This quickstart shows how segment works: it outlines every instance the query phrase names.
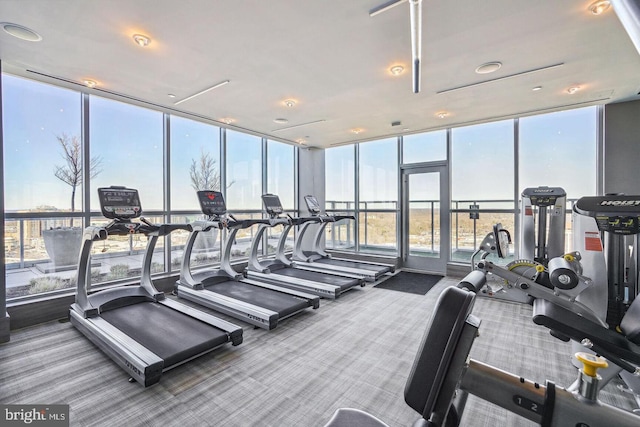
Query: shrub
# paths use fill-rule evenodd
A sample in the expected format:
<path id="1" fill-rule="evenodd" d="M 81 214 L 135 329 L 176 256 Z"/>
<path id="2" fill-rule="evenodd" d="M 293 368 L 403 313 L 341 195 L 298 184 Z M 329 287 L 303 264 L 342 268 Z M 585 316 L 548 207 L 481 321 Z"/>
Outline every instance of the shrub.
<path id="1" fill-rule="evenodd" d="M 29 285 L 28 294 L 36 294 L 62 289 L 69 288 L 69 282 L 61 278 L 56 276 L 52 276 L 48 277 L 44 277 L 34 278 L 29 281 Z"/>
<path id="2" fill-rule="evenodd" d="M 114 280 L 128 277 L 129 275 L 130 268 L 128 265 L 124 264 L 117 264 L 110 267 L 110 273 L 108 279 L 110 280 Z"/>

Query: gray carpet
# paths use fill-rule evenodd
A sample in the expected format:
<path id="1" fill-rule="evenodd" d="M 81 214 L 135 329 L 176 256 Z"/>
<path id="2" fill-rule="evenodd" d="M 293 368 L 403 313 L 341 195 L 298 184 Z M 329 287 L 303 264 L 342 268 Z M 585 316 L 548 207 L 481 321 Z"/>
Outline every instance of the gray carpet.
<path id="1" fill-rule="evenodd" d="M 402 400 L 404 384 L 435 300 L 444 287 L 457 283 L 454 279 L 444 278 L 425 296 L 396 292 L 382 292 L 368 287 L 349 291 L 334 301 L 322 300 L 320 308 L 284 321 L 273 331 L 245 327 L 245 342 L 237 347 L 227 346 L 164 374 L 159 383 L 147 389 L 127 382 L 127 375 L 68 323 L 54 322 L 12 333 L 11 343 L 0 346 L 0 402 L 7 404 L 32 403 L 68 403 L 71 408 L 71 426 L 322 426 L 338 407 L 353 407 L 368 411 L 393 426 L 409 426 L 418 417 Z M 574 372 L 568 361 L 569 346 L 553 338 L 530 320 L 531 307 L 479 298 L 474 312 L 484 320 L 471 357 L 541 382 L 547 378 L 565 386 L 574 379 Z M 497 407 L 470 397 L 463 419 L 463 426 L 527 426 L 532 424 Z M 612 393 L 603 393 L 603 399 L 623 399 L 611 385 Z"/>

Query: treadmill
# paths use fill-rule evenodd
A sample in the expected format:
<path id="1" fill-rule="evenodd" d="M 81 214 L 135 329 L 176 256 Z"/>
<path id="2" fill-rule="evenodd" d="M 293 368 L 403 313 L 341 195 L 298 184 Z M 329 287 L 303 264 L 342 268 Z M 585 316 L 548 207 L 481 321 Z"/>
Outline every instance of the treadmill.
<path id="1" fill-rule="evenodd" d="M 285 226 L 283 233 L 285 237 L 280 239 L 279 246 L 282 245 L 281 250 L 284 254 L 284 242 L 287 234 L 292 225 L 291 219 L 279 217 L 284 211 L 278 195 L 266 194 L 262 196 L 264 206 L 270 218 L 268 224 L 261 224 L 252 240 L 247 268 L 244 273 L 248 277 L 270 282 L 280 286 L 305 292 L 331 299 L 336 299 L 344 292 L 356 286 L 364 286 L 364 282 L 357 278 L 351 278 L 295 268 L 292 262 L 284 257 L 265 259 L 261 261 L 258 257 L 259 244 L 267 228 L 280 224 Z"/>
<path id="2" fill-rule="evenodd" d="M 176 285 L 177 296 L 245 321 L 255 326 L 270 330 L 275 328 L 279 321 L 296 314 L 310 307 L 316 309 L 320 306 L 318 296 L 276 286 L 272 284 L 246 278 L 232 268 L 230 261 L 233 242 L 239 230 L 246 229 L 256 224 L 269 224 L 269 219 L 253 219 L 237 220 L 231 215 L 227 215 L 226 206 L 222 193 L 217 191 L 198 191 L 197 195 L 203 213 L 208 216 L 207 220 L 197 221 L 192 224 L 193 229 L 186 243 L 180 273 L 180 278 Z M 219 269 L 207 269 L 196 273 L 191 271 L 190 260 L 194 244 L 199 234 L 223 227 L 231 231 L 225 242 Z"/>
<path id="3" fill-rule="evenodd" d="M 70 308 L 69 317 L 72 324 L 130 375 L 130 381 L 134 380 L 146 387 L 158 382 L 163 372 L 213 350 L 225 344 L 239 345 L 243 339 L 243 332 L 241 327 L 167 298 L 155 288 L 151 279 L 151 266 L 154 249 L 159 237 L 163 237 L 175 230 L 192 230 L 189 224 L 153 224 L 141 217 L 138 223 L 130 220 L 141 216 L 142 210 L 137 190 L 123 187 L 98 188 L 102 214 L 112 221 L 106 226 L 88 226 L 83 233 L 83 243 L 79 258 L 76 299 Z M 90 259 L 93 242 L 107 239 L 109 235 L 128 235 L 140 232 L 149 238 L 144 256 L 140 283 L 130 286 L 113 287 L 88 294 L 91 276 Z"/>
<path id="4" fill-rule="evenodd" d="M 314 196 L 308 195 L 304 197 L 308 209 L 312 216 L 319 218 L 320 224 L 314 237 L 312 251 L 303 251 L 302 246 L 303 239 L 312 222 L 306 222 L 299 230 L 294 249 L 292 259 L 296 267 L 315 271 L 361 278 L 367 281 L 375 281 L 387 273 L 393 273 L 395 269 L 394 265 L 381 264 L 360 260 L 335 259 L 322 248 L 322 240 L 327 224 L 345 219 L 356 219 L 350 215 L 322 215 L 318 201 Z"/>

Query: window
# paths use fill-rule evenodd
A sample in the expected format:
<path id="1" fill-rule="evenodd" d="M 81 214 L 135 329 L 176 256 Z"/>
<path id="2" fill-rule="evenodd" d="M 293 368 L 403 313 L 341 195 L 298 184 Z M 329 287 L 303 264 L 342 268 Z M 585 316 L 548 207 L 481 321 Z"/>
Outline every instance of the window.
<path id="1" fill-rule="evenodd" d="M 274 141 L 267 141 L 267 192 L 278 195 L 285 210 L 292 211 L 295 207 L 295 179 L 296 177 L 294 165 L 294 159 L 295 147 L 290 145 Z"/>
<path id="2" fill-rule="evenodd" d="M 509 120 L 452 129 L 451 180 L 451 257 L 453 261 L 467 262 L 486 234 L 492 230 L 493 224 L 500 222 L 512 232 L 514 223 L 514 134 L 513 121 Z M 473 209 L 479 209 L 479 219 L 471 219 L 469 211 Z"/>
<path id="3" fill-rule="evenodd" d="M 355 149 L 354 145 L 325 149 L 325 189 L 326 211 L 343 212 L 355 215 Z M 326 247 L 332 249 L 355 250 L 355 239 L 354 222 L 349 219 L 326 225 L 325 232 Z"/>
<path id="4" fill-rule="evenodd" d="M 325 150 L 325 188 L 326 210 L 353 210 L 355 207 L 355 179 L 354 175 L 355 155 L 355 146 L 349 145 L 347 146 L 332 148 Z"/>
<path id="5" fill-rule="evenodd" d="M 583 108 L 523 118 L 519 120 L 519 193 L 528 188 L 541 186 L 560 187 L 567 193 L 565 245 L 566 252 L 573 248 L 571 213 L 573 204 L 579 197 L 596 195 L 597 166 L 596 162 L 597 148 L 597 107 Z"/>
<path id="6" fill-rule="evenodd" d="M 359 176 L 359 235 L 360 251 L 379 251 L 397 253 L 397 243 L 396 230 L 398 206 L 398 142 L 396 137 L 382 140 L 359 144 L 359 160 L 358 164 Z"/>
<path id="7" fill-rule="evenodd" d="M 432 132 L 403 136 L 403 164 L 439 161 L 446 160 L 447 156 L 446 149 L 446 130 L 442 130 Z"/>
<path id="8" fill-rule="evenodd" d="M 4 231 L 7 299 L 73 287 L 73 277 L 77 262 L 83 223 L 82 178 L 81 99 L 80 93 L 3 74 L 3 84 L 4 190 L 6 223 Z"/>

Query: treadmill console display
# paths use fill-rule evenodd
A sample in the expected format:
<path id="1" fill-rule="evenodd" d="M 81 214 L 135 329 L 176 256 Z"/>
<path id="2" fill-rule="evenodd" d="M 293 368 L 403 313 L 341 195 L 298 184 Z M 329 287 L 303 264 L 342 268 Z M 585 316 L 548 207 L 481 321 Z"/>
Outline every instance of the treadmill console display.
<path id="1" fill-rule="evenodd" d="M 320 206 L 315 196 L 308 195 L 304 197 L 307 207 L 309 211 L 312 215 L 316 215 L 320 214 L 321 211 Z"/>
<path id="2" fill-rule="evenodd" d="M 277 216 L 283 213 L 283 208 L 279 198 L 277 195 L 269 194 L 263 194 L 262 199 L 265 209 L 269 215 L 273 216 Z"/>
<path id="3" fill-rule="evenodd" d="M 112 187 L 98 188 L 98 193 L 102 214 L 109 219 L 125 219 L 136 218 L 140 216 L 142 212 L 139 196 L 137 190 L 118 186 L 110 186 Z"/>
<path id="4" fill-rule="evenodd" d="M 528 197 L 530 200 L 532 205 L 537 206 L 554 206 L 558 198 L 562 197 L 566 197 L 566 193 L 563 188 L 557 187 L 549 187 L 541 186 L 543 187 L 531 188 L 526 188 L 522 193 L 522 197 Z"/>
<path id="5" fill-rule="evenodd" d="M 584 197 L 578 200 L 573 209 L 579 214 L 594 217 L 600 230 L 616 234 L 640 234 L 640 196 L 611 195 L 613 196 Z"/>
<path id="6" fill-rule="evenodd" d="M 197 195 L 201 208 L 202 212 L 206 215 L 215 216 L 223 216 L 226 212 L 226 205 L 222 193 L 218 191 L 198 191 Z"/>

